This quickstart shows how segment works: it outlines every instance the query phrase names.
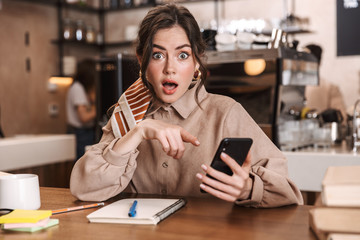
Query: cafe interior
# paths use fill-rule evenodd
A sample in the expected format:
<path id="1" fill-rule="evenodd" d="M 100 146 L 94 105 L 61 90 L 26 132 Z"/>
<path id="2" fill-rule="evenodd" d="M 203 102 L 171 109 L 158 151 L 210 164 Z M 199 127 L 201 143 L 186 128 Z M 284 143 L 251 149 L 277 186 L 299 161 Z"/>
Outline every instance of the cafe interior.
<path id="1" fill-rule="evenodd" d="M 306 204 L 314 204 L 321 189 L 321 183 L 328 165 L 359 165 L 360 127 L 360 107 L 356 104 L 360 96 L 360 34 L 357 28 L 360 20 L 360 7 L 358 1 L 296 0 L 182 0 L 177 2 L 187 7 L 194 15 L 201 29 L 203 37 L 207 44 L 206 61 L 210 73 L 206 87 L 209 92 L 227 95 L 240 102 L 270 139 L 282 150 L 288 161 L 289 176 L 301 190 Z M 94 120 L 94 137 L 97 142 L 101 137 L 101 129 L 109 119 L 108 110 L 137 76 L 138 68 L 133 44 L 141 20 L 152 6 L 172 2 L 166 0 L 0 0 L 0 171 L 11 173 L 33 173 L 39 175 L 40 187 L 57 187 L 68 188 L 71 171 L 76 159 L 76 135 L 68 133 L 66 102 L 68 91 L 74 80 L 77 64 L 86 59 L 91 59 L 94 63 L 96 83 L 96 116 Z M 307 99 L 306 88 L 318 88 L 326 81 L 340 94 L 341 109 L 335 106 L 317 106 L 317 101 L 330 102 L 330 94 L 318 95 L 316 100 Z M 306 46 L 310 44 L 319 45 L 322 50 L 321 63 Z"/>

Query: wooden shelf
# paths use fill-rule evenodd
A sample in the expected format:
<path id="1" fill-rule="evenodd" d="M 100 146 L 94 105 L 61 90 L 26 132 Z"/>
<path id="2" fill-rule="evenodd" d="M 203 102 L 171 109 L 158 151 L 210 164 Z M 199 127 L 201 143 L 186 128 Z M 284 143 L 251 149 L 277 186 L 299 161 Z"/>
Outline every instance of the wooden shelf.
<path id="1" fill-rule="evenodd" d="M 157 4 L 150 4 L 152 3 L 147 4 L 143 4 L 138 6 L 122 7 L 122 6 L 115 8 L 106 8 L 102 7 L 98 8 L 92 6 L 88 6 L 75 3 L 76 4 L 70 4 L 62 1 L 61 6 L 65 8 L 74 10 L 78 11 L 94 13 L 108 12 L 123 11 L 131 10 L 136 9 L 149 8 L 154 6 Z"/>
<path id="2" fill-rule="evenodd" d="M 313 32 L 309 30 L 299 29 L 295 30 L 289 29 L 283 29 L 281 30 L 289 35 L 294 34 L 298 34 L 313 33 Z M 258 34 L 271 35 L 272 33 L 272 31 L 268 30 L 270 31 L 265 31 L 258 33 L 260 32 L 254 32 L 252 33 Z"/>
<path id="3" fill-rule="evenodd" d="M 121 41 L 120 42 L 116 42 L 106 43 L 102 45 L 105 47 L 119 47 L 130 46 L 135 42 L 133 41 Z"/>
<path id="4" fill-rule="evenodd" d="M 64 0 L 15 0 L 13 1 L 26 2 L 37 4 L 43 4 L 48 5 L 57 6 L 61 5 L 63 7 L 74 10 L 78 11 L 89 12 L 97 13 L 100 12 L 109 12 L 122 11 L 138 9 L 149 8 L 159 5 L 165 4 L 168 2 L 160 3 L 156 3 L 155 1 L 151 3 L 143 4 L 136 6 L 132 6 L 128 7 L 120 6 L 116 8 L 109 8 L 99 7 L 99 8 L 82 4 L 83 3 L 68 3 Z M 178 0 L 174 2 L 181 4 L 182 3 L 192 3 L 210 1 L 208 0 Z M 212 0 L 215 1 L 219 1 L 217 0 Z"/>
<path id="5" fill-rule="evenodd" d="M 91 47 L 105 48 L 110 47 L 117 47 L 132 46 L 130 45 L 134 42 L 132 41 L 125 41 L 106 43 L 101 43 L 103 44 L 95 43 L 88 43 L 84 41 L 68 40 L 52 40 L 51 43 L 56 44 L 65 44 L 78 46 Z"/>
<path id="6" fill-rule="evenodd" d="M 58 2 L 58 0 L 14 0 L 12 1 L 24 2 L 28 2 L 34 4 L 38 4 L 51 5 L 56 6 Z"/>

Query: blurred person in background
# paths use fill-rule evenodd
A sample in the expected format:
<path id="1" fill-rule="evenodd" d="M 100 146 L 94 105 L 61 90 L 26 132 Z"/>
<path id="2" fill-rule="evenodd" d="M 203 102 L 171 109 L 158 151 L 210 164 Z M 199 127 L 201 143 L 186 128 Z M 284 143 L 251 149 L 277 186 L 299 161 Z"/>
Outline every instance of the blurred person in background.
<path id="1" fill-rule="evenodd" d="M 94 144 L 95 131 L 94 130 L 96 114 L 95 100 L 96 96 L 95 91 L 95 61 L 87 59 L 77 63 L 77 72 L 73 83 L 69 88 L 66 101 L 68 132 L 76 135 L 76 151 L 77 159 L 81 157 L 84 154 L 86 146 Z"/>

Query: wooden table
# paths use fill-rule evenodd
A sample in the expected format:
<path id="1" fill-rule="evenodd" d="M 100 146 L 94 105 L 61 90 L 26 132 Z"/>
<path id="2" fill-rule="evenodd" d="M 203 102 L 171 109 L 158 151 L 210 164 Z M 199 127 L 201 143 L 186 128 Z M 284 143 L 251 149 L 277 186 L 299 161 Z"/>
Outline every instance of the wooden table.
<path id="1" fill-rule="evenodd" d="M 169 240 L 176 239 L 190 240 L 195 239 L 225 239 L 229 240 L 234 239 L 259 239 L 263 240 L 280 239 L 302 239 L 316 239 L 309 227 L 309 216 L 308 212 L 311 206 L 292 206 L 270 209 L 258 209 L 235 206 L 231 203 L 226 202 L 215 198 L 187 198 L 187 205 L 174 214 L 164 220 L 157 225 L 129 225 L 117 224 L 89 223 L 86 216 L 97 209 L 89 209 L 55 215 L 51 217 L 60 219 L 59 225 L 40 232 L 30 233 L 0 232 L 0 240 L 17 239 L 64 239 L 142 239 L 149 240 L 154 239 L 158 240 L 165 239 Z M 41 209 L 57 209 L 87 204 L 90 202 L 82 202 L 77 200 L 70 194 L 69 189 L 59 188 L 41 188 L 41 198 L 42 204 Z M 107 204 L 124 197 L 124 194 L 105 202 Z M 129 195 L 126 197 L 135 197 Z"/>

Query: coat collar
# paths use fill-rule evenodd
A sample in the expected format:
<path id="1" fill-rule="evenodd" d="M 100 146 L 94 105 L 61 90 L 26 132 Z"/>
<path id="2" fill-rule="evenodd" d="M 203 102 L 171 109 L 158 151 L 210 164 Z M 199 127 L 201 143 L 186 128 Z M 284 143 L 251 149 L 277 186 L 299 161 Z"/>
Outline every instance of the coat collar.
<path id="1" fill-rule="evenodd" d="M 188 90 L 184 94 L 184 95 L 175 102 L 171 104 L 167 104 L 153 98 L 151 105 L 146 115 L 151 115 L 158 111 L 160 108 L 167 109 L 172 107 L 173 108 L 177 111 L 182 118 L 186 119 L 195 109 L 198 105 L 195 99 L 196 93 L 196 89 L 199 83 L 197 82 L 193 82 L 190 86 Z M 202 86 L 199 91 L 198 96 L 199 103 L 201 103 L 206 97 L 208 93 L 207 92 L 204 86 Z"/>

